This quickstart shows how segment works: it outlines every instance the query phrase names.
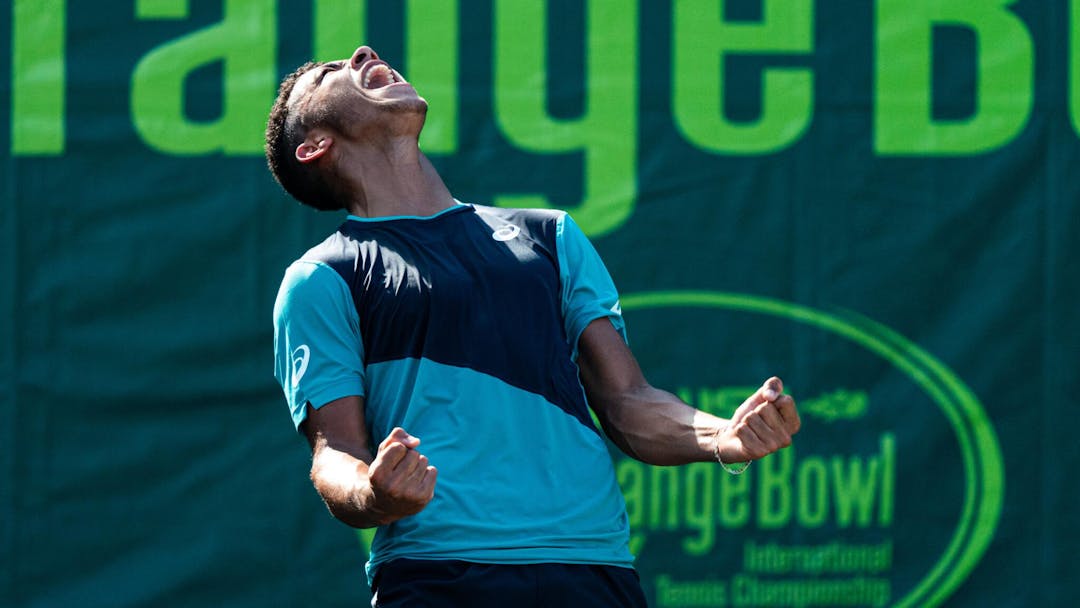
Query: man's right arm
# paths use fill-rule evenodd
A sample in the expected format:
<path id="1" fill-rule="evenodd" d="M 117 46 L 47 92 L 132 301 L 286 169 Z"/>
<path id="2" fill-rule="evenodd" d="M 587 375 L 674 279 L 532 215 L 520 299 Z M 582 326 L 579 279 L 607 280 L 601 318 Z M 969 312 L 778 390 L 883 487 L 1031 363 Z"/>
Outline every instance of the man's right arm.
<path id="1" fill-rule="evenodd" d="M 356 395 L 335 400 L 317 409 L 307 405 L 307 415 L 301 427 L 312 448 L 311 480 L 333 516 L 352 527 L 365 528 L 388 524 L 421 511 L 432 499 L 438 472 L 417 449 L 421 440 L 396 427 L 379 445 L 373 455 L 367 440 L 363 414 L 363 399 Z"/>

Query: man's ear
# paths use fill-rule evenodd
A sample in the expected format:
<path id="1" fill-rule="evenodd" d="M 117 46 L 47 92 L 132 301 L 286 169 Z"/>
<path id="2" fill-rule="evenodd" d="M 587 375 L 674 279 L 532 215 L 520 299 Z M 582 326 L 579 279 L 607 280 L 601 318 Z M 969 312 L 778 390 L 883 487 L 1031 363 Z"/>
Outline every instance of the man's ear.
<path id="1" fill-rule="evenodd" d="M 296 148 L 295 155 L 298 161 L 305 164 L 313 161 L 319 158 L 329 151 L 333 143 L 333 138 L 324 133 L 313 132 Z"/>

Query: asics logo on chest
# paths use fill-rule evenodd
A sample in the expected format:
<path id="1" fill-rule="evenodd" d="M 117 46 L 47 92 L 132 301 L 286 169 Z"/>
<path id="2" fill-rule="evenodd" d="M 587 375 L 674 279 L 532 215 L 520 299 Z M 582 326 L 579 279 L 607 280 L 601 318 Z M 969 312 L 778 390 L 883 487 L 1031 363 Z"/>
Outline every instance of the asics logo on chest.
<path id="1" fill-rule="evenodd" d="M 518 236 L 521 232 L 520 227 L 513 225 L 506 225 L 492 233 L 492 238 L 497 241 L 508 241 Z"/>

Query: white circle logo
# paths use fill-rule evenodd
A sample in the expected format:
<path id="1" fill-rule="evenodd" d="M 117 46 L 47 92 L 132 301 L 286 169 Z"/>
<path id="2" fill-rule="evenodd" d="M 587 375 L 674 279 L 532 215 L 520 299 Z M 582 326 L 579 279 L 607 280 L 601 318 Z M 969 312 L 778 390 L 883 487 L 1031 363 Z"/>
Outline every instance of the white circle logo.
<path id="1" fill-rule="evenodd" d="M 507 225 L 491 233 L 494 240 L 501 241 L 508 241 L 514 238 L 520 234 L 520 228 L 515 225 Z"/>

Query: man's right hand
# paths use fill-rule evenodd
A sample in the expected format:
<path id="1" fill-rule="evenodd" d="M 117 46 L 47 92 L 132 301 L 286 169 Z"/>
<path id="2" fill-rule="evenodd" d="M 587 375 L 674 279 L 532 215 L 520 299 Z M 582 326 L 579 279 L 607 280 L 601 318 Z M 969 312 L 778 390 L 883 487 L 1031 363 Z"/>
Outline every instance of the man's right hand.
<path id="1" fill-rule="evenodd" d="M 429 464 L 428 458 L 416 450 L 420 443 L 419 438 L 414 437 L 398 426 L 380 443 L 376 456 L 368 467 L 368 476 L 373 504 L 373 510 L 382 516 L 383 523 L 389 523 L 398 519 L 418 513 L 432 500 L 437 476 L 437 469 Z"/>
<path id="2" fill-rule="evenodd" d="M 360 396 L 346 396 L 316 408 L 307 403 L 307 419 L 300 425 L 312 448 L 311 481 L 335 518 L 355 528 L 368 528 L 387 524 L 419 512 L 432 500 L 437 472 L 416 449 L 421 441 L 400 428 L 396 428 L 373 450 L 370 446 L 363 415 L 364 401 Z"/>

